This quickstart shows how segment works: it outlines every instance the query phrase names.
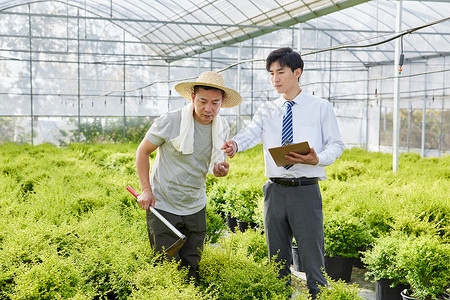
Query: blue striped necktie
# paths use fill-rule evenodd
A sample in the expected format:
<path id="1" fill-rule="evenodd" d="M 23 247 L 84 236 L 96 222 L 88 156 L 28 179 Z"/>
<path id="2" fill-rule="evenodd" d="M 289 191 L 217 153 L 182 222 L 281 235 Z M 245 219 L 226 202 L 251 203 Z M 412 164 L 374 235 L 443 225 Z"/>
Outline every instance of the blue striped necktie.
<path id="1" fill-rule="evenodd" d="M 285 112 L 283 116 L 282 131 L 282 146 L 287 145 L 293 143 L 293 135 L 292 114 L 292 106 L 296 103 L 293 101 L 287 101 L 285 102 L 286 108 Z M 287 165 L 283 167 L 287 170 L 293 166 L 291 165 Z"/>

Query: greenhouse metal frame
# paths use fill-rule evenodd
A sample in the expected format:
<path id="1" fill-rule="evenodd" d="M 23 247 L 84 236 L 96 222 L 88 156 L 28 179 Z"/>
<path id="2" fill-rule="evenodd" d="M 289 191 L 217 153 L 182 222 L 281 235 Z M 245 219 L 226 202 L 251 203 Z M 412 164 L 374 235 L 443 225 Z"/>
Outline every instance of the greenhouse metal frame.
<path id="1" fill-rule="evenodd" d="M 182 107 L 187 102 L 173 90 L 174 85 L 183 80 L 196 78 L 202 71 L 213 70 L 221 72 L 227 83 L 242 94 L 243 102 L 239 107 L 221 110 L 221 114 L 227 117 L 233 134 L 246 125 L 260 104 L 277 98 L 265 70 L 264 59 L 270 51 L 280 47 L 290 47 L 301 52 L 305 62 L 305 69 L 301 79 L 302 88 L 333 103 L 343 138 L 348 147 L 364 147 L 370 150 L 391 152 L 419 150 L 422 156 L 439 156 L 450 152 L 450 101 L 449 97 L 450 1 L 324 0 L 282 1 L 227 0 L 193 1 L 0 1 L 0 142 L 68 144 L 72 142 L 117 142 L 138 141 L 154 119 L 167 111 Z"/>

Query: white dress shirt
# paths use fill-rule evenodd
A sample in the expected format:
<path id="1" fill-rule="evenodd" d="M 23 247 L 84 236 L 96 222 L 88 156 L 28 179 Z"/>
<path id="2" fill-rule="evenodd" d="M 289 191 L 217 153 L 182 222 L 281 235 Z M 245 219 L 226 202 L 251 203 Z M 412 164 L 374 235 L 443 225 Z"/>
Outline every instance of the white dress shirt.
<path id="1" fill-rule="evenodd" d="M 293 142 L 296 143 L 306 141 L 314 148 L 318 156 L 319 160 L 318 165 L 294 164 L 291 168 L 287 170 L 283 167 L 277 167 L 268 150 L 270 148 L 281 146 L 282 120 L 285 109 L 285 99 L 281 97 L 273 101 L 266 102 L 260 105 L 251 122 L 247 127 L 239 132 L 233 139 L 237 143 L 239 153 L 255 146 L 262 141 L 263 143 L 265 166 L 265 174 L 267 178 L 274 177 L 296 178 L 301 177 L 318 177 L 320 181 L 326 179 L 324 167 L 332 164 L 343 152 L 345 147 L 341 138 L 336 118 L 331 104 L 325 100 L 302 91 L 293 101 L 297 103 L 292 106 L 293 122 Z"/>

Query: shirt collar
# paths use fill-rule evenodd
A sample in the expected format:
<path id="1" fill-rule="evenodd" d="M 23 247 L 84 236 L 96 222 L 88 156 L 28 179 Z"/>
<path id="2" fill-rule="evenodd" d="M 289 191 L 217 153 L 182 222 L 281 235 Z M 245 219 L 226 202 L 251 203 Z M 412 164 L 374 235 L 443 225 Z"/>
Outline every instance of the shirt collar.
<path id="1" fill-rule="evenodd" d="M 304 99 L 305 92 L 303 90 L 292 100 L 291 101 L 295 102 L 296 105 L 301 105 Z M 279 101 L 280 105 L 284 107 L 285 104 L 284 103 L 289 100 L 287 100 L 282 96 L 280 96 Z"/>

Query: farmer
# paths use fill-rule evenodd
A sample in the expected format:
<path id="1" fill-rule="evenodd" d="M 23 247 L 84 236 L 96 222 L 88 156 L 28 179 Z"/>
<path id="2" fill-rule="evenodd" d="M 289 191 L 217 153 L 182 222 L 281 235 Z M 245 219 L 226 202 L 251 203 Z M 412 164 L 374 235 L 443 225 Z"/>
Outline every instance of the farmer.
<path id="1" fill-rule="evenodd" d="M 153 214 L 148 210 L 150 205 L 156 209 L 187 238 L 186 242 L 174 258 L 180 261 L 181 267 L 188 267 L 189 277 L 196 277 L 199 262 L 207 230 L 205 209 L 207 199 L 205 185 L 208 171 L 218 177 L 227 176 L 229 169 L 229 164 L 225 161 L 226 157 L 220 148 L 229 136 L 229 125 L 219 114 L 220 109 L 237 106 L 241 103 L 242 99 L 238 92 L 224 86 L 224 78 L 216 72 L 203 72 L 198 78 L 196 82 L 184 82 L 176 85 L 175 90 L 191 103 L 180 109 L 166 113 L 155 120 L 137 150 L 136 155 L 136 164 L 142 193 L 138 198 L 138 203 L 141 208 L 148 211 L 146 215 L 148 234 L 151 246 L 159 253 L 168 248 L 180 239 Z M 149 155 L 158 149 L 155 161 L 149 178 Z"/>
<path id="2" fill-rule="evenodd" d="M 283 263 L 279 277 L 290 276 L 290 267 L 292 256 L 292 241 L 294 236 L 298 244 L 300 256 L 306 273 L 308 290 L 314 300 L 320 290 L 318 286 L 326 286 L 327 282 L 323 274 L 324 268 L 324 242 L 322 200 L 318 182 L 326 179 L 324 167 L 330 165 L 343 153 L 344 147 L 332 105 L 327 101 L 302 91 L 299 85 L 299 79 L 303 71 L 304 64 L 300 54 L 289 48 L 281 48 L 270 53 L 266 60 L 266 68 L 276 92 L 282 95 L 278 99 L 264 103 L 259 107 L 250 124 L 233 138 L 225 143 L 222 148 L 229 157 L 233 157 L 237 151 L 244 151 L 255 146 L 262 140 L 265 160 L 265 174 L 269 179 L 263 187 L 264 201 L 264 214 L 265 234 L 270 256 Z M 293 164 L 278 168 L 267 149 L 304 141 L 308 141 L 310 148 L 310 154 L 302 155 L 292 152 L 284 158 Z"/>

